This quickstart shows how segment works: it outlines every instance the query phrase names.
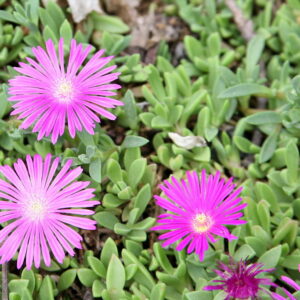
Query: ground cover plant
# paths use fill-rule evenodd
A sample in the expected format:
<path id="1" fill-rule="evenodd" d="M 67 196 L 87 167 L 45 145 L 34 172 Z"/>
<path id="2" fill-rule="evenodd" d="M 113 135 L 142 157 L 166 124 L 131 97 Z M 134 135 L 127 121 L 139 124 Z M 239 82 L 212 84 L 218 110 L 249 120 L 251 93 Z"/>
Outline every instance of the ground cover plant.
<path id="1" fill-rule="evenodd" d="M 300 216 L 299 154 L 300 118 L 300 2 L 296 0 L 129 0 L 78 1 L 0 0 L 0 243 L 1 287 L 3 300 L 102 299 L 106 300 L 129 299 L 134 300 L 300 299 L 300 236 L 298 227 Z"/>

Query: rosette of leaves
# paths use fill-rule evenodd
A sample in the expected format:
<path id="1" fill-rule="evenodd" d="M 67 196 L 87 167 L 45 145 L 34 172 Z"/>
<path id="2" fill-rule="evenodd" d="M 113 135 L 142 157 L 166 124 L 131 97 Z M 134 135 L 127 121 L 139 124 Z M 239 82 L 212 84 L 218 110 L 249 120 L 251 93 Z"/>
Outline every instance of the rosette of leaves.
<path id="1" fill-rule="evenodd" d="M 145 241 L 147 236 L 145 231 L 154 224 L 155 220 L 151 217 L 142 218 L 147 208 L 150 200 L 152 199 L 152 189 L 155 183 L 156 168 L 156 164 L 147 164 L 147 160 L 141 156 L 141 152 L 140 148 L 137 144 L 141 145 L 148 142 L 144 139 L 133 136 L 127 136 L 122 145 L 118 148 L 106 158 L 103 164 L 103 180 L 108 183 L 105 186 L 105 193 L 102 202 L 102 207 L 99 208 L 94 218 L 99 224 L 128 239 L 136 241 Z"/>
<path id="2" fill-rule="evenodd" d="M 97 125 L 94 136 L 90 135 L 84 131 L 78 133 L 78 137 L 75 141 L 67 137 L 67 142 L 70 146 L 62 153 L 64 160 L 73 159 L 73 165 L 81 165 L 85 171 L 84 180 L 92 181 L 92 185 L 100 195 L 101 205 L 97 207 L 96 213 L 93 217 L 100 225 L 125 238 L 137 241 L 142 241 L 146 240 L 146 231 L 154 224 L 155 219 L 151 217 L 143 217 L 145 212 L 152 197 L 152 190 L 156 182 L 156 164 L 147 164 L 147 159 L 141 156 L 141 147 L 149 142 L 148 140 L 142 137 L 131 135 L 127 135 L 119 146 Z M 48 141 L 38 147 L 39 153 L 47 151 Z M 62 144 L 58 143 L 55 147 L 59 153 L 61 150 Z M 78 147 L 73 146 L 76 142 Z"/>
<path id="3" fill-rule="evenodd" d="M 214 32 L 200 39 L 196 39 L 195 37 L 187 35 L 184 39 L 184 44 L 187 56 L 191 62 L 190 62 L 185 59 L 181 62 L 194 73 L 192 75 L 198 75 L 204 73 L 211 73 L 210 77 L 217 74 L 212 74 L 219 65 L 226 67 L 230 66 L 234 62 L 236 62 L 245 51 L 244 47 L 238 48 L 234 50 L 229 47 L 222 47 L 222 41 L 219 32 Z M 213 80 L 213 78 L 210 78 L 210 84 Z"/>
<path id="4" fill-rule="evenodd" d="M 9 283 L 8 282 L 9 295 L 9 299 L 16 300 L 54 300 L 58 293 L 58 289 L 56 288 L 56 284 L 55 280 L 48 275 L 43 276 L 36 272 L 29 270 L 24 269 L 21 273 L 20 277 L 10 273 L 8 277 Z M 66 264 L 64 267 L 68 267 Z"/>
<path id="5" fill-rule="evenodd" d="M 176 132 L 182 135 L 197 135 L 186 128 L 191 116 L 197 117 L 201 103 L 207 95 L 206 91 L 203 86 L 203 82 L 201 78 L 197 81 L 192 83 L 183 66 L 179 66 L 178 69 L 173 68 L 169 62 L 164 57 L 158 57 L 158 69 L 154 66 L 149 67 L 150 71 L 149 78 L 150 87 L 144 84 L 142 91 L 147 103 L 145 107 L 146 112 L 139 113 L 140 118 L 147 128 L 154 130 L 159 131 L 153 138 L 153 144 L 157 152 L 158 158 L 152 157 L 157 163 L 159 161 L 166 166 L 174 170 L 178 170 L 184 165 L 184 158 L 183 154 L 189 158 L 193 158 L 193 154 L 186 150 L 178 147 L 174 145 L 174 150 L 171 143 L 166 143 L 165 139 L 168 137 L 168 132 Z M 191 151 L 198 151 L 199 156 L 203 155 L 203 160 L 207 161 L 209 154 L 210 156 L 208 147 L 204 150 L 199 148 Z"/>
<path id="6" fill-rule="evenodd" d="M 210 38 L 211 42 L 211 58 L 207 64 L 208 67 L 204 73 L 195 71 L 195 66 L 190 63 L 189 65 L 184 62 L 177 67 L 173 67 L 167 59 L 161 56 L 158 57 L 156 66 L 149 66 L 149 85 L 143 86 L 142 91 L 147 102 L 146 111 L 140 114 L 140 118 L 147 128 L 154 130 L 159 131 L 153 138 L 153 143 L 158 155 L 151 158 L 156 162 L 160 162 L 167 167 L 175 171 L 181 168 L 188 168 L 190 164 L 197 163 L 206 163 L 210 161 L 211 154 L 209 147 L 196 147 L 191 150 L 166 141 L 169 132 L 174 132 L 183 136 L 200 136 L 210 143 L 218 135 L 219 129 L 223 124 L 231 120 L 237 106 L 237 101 L 232 99 L 228 100 L 221 99 L 219 95 L 225 88 L 229 80 L 233 79 L 229 69 L 225 69 L 220 62 L 219 54 L 220 46 L 220 39 L 217 34 L 213 34 Z M 193 57 L 192 53 L 196 53 L 198 48 L 193 42 L 195 39 L 191 37 L 186 37 L 186 41 L 190 38 L 189 48 L 190 56 Z"/>
<path id="7" fill-rule="evenodd" d="M 15 39 L 21 42 L 28 41 L 28 32 L 35 32 L 36 35 L 40 37 L 38 26 L 37 28 L 39 16 L 38 14 L 39 6 L 39 1 L 34 0 L 32 1 L 12 1 L 12 5 L 7 5 L 5 10 L 0 10 L 0 20 L 9 24 L 10 31 L 12 36 L 10 39 L 11 43 Z M 17 44 L 14 44 L 14 52 L 16 49 L 23 50 L 24 44 L 17 47 L 16 48 Z M 22 52 L 21 59 L 26 55 Z M 39 42 L 40 38 L 36 40 Z"/>
<path id="8" fill-rule="evenodd" d="M 127 83 L 143 83 L 147 81 L 148 79 L 149 74 L 149 70 L 147 66 L 145 67 L 142 65 L 141 60 L 140 54 L 132 54 L 134 55 L 120 57 L 115 59 L 116 64 L 117 63 L 121 65 L 120 66 L 117 71 L 121 72 L 121 74 L 119 78 L 122 82 Z"/>
<path id="9" fill-rule="evenodd" d="M 243 195 L 248 205 L 245 209 L 245 218 L 249 220 L 247 224 L 243 229 L 237 228 L 239 239 L 236 243 L 229 243 L 229 253 L 238 259 L 252 258 L 259 262 L 263 263 L 266 268 L 276 268 L 273 274 L 277 279 L 282 275 L 291 276 L 299 279 L 298 266 L 300 259 L 298 228 L 299 214 L 299 200 L 297 200 L 297 189 L 295 179 L 298 175 L 299 170 L 298 165 L 291 166 L 292 158 L 287 157 L 296 154 L 293 163 L 299 163 L 299 154 L 296 150 L 295 144 L 289 144 L 286 150 L 286 160 L 288 167 L 279 171 L 270 171 L 268 175 L 268 182 L 258 181 L 254 182 L 249 179 L 244 183 L 244 190 Z M 290 190 L 294 188 L 293 192 Z"/>
<path id="10" fill-rule="evenodd" d="M 4 66 L 12 61 L 18 57 L 22 48 L 22 44 L 21 44 L 24 34 L 22 28 L 19 26 L 12 26 L 14 25 L 7 23 L 9 22 L 0 21 L 0 67 Z"/>
<path id="11" fill-rule="evenodd" d="M 12 1 L 12 7 L 8 6 L 7 10 L 0 10 L 0 19 L 10 23 L 20 25 L 15 28 L 22 27 L 22 33 L 25 31 L 24 37 L 22 37 L 27 47 L 22 46 L 25 53 L 21 56 L 24 57 L 32 54 L 30 48 L 42 45 L 50 38 L 53 42 L 58 42 L 59 38 L 63 36 L 66 46 L 73 36 L 73 31 L 72 26 L 66 17 L 65 13 L 59 5 L 52 1 L 47 2 L 47 4 L 44 8 L 40 6 L 39 0 L 33 0 L 31 1 Z M 93 24 L 89 23 L 84 23 L 85 34 L 79 30 L 74 34 L 74 38 L 79 42 L 83 43 L 87 43 L 91 35 L 93 28 Z M 15 34 L 15 38 L 17 38 Z"/>
<path id="12" fill-rule="evenodd" d="M 206 36 L 217 31 L 224 39 L 228 39 L 230 44 L 235 45 L 239 45 L 243 44 L 243 40 L 239 35 L 236 26 L 231 22 L 232 14 L 223 2 L 214 1 L 184 0 L 173 0 L 172 2 L 177 6 L 177 10 L 179 15 L 189 26 L 192 31 L 200 34 Z M 251 14 L 251 10 L 253 3 L 248 3 L 246 4 L 242 1 L 237 1 L 242 10 L 249 15 Z"/>
<path id="13" fill-rule="evenodd" d="M 24 38 L 24 32 L 22 27 L 15 24 L 12 21 L 9 17 L 9 10 L 11 10 L 11 6 L 6 6 L 5 1 L 2 3 L 0 3 L 0 8 L 6 10 L 0 10 L 0 67 L 2 67 L 9 63 L 15 59 L 19 56 L 23 56 L 21 55 L 23 36 Z M 0 73 L 0 77 L 4 77 L 1 71 Z"/>
<path id="14" fill-rule="evenodd" d="M 299 73 L 299 51 L 297 51 L 298 45 L 300 45 L 300 40 L 298 31 L 299 21 L 299 15 L 300 5 L 298 1 L 288 1 L 287 3 L 282 5 L 277 12 L 272 24 L 273 30 L 273 35 L 268 44 L 272 49 L 273 51 L 278 53 L 278 57 L 273 58 L 280 61 L 290 61 L 293 65 L 292 74 L 295 75 Z"/>
<path id="15" fill-rule="evenodd" d="M 163 300 L 165 295 L 166 286 L 162 282 L 157 283 L 152 273 L 148 268 L 151 260 L 150 251 L 144 250 L 141 243 L 127 240 L 123 249 L 120 254 L 116 243 L 109 237 L 104 244 L 100 254 L 96 256 L 92 251 L 86 251 L 84 259 L 81 264 L 74 262 L 68 270 L 63 271 L 57 283 L 58 290 L 62 295 L 66 295 L 80 283 L 82 287 L 81 289 L 83 294 L 90 288 L 93 298 L 101 298 L 105 300 L 116 300 L 120 299 L 137 300 L 145 298 L 152 300 Z"/>
<path id="16" fill-rule="evenodd" d="M 99 255 L 90 251 L 86 251 L 83 262 L 79 264 L 78 262 L 71 260 L 69 269 L 62 271 L 57 283 L 57 288 L 61 295 L 67 295 L 80 282 L 82 285 L 83 294 L 85 289 L 91 288 L 93 298 L 101 298 L 107 300 L 121 299 L 136 300 L 142 299 L 159 300 L 179 300 L 183 299 L 188 300 L 198 299 L 195 297 L 204 296 L 213 298 L 211 294 L 200 290 L 206 284 L 210 277 L 206 271 L 206 267 L 213 265 L 216 259 L 226 257 L 220 254 L 223 246 L 220 244 L 218 251 L 209 250 L 205 262 L 200 263 L 197 257 L 193 255 L 188 256 L 183 252 L 178 252 L 171 249 L 162 249 L 158 242 L 153 244 L 153 255 L 149 250 L 143 249 L 143 243 L 130 240 L 126 240 L 121 252 L 114 239 L 108 238 L 105 242 Z M 176 259 L 176 267 L 170 262 Z"/>
<path id="17" fill-rule="evenodd" d="M 109 300 L 120 299 L 139 299 L 143 296 L 154 300 L 154 297 L 150 295 L 155 294 L 155 282 L 153 277 L 144 265 L 149 259 L 149 252 L 142 250 L 142 245 L 139 243 L 131 241 L 126 241 L 126 246 L 119 255 L 115 242 L 109 238 L 104 245 L 99 258 L 92 256 L 88 257 L 88 263 L 91 269 L 97 274 L 97 278 L 93 283 L 92 288 L 93 296 Z M 161 296 L 156 299 L 163 299 Z M 158 291 L 158 294 L 162 292 L 164 291 Z"/>

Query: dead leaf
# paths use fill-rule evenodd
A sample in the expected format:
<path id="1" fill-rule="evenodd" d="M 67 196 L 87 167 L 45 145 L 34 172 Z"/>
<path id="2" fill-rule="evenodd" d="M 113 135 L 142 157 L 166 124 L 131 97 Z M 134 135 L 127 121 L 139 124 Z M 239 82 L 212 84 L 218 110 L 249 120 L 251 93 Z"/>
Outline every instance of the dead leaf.
<path id="1" fill-rule="evenodd" d="M 138 16 L 138 14 L 137 10 L 140 5 L 141 0 L 104 0 L 105 10 L 112 14 L 115 14 L 122 19 L 125 23 L 131 27 L 134 27 L 135 22 Z"/>
<path id="2" fill-rule="evenodd" d="M 100 6 L 99 0 L 67 0 L 68 3 L 71 9 L 73 20 L 77 23 L 78 23 L 85 19 L 87 15 L 93 11 L 95 11 L 101 13 L 103 12 L 101 7 Z"/>
<path id="3" fill-rule="evenodd" d="M 195 147 L 204 147 L 207 145 L 205 140 L 203 137 L 199 136 L 182 136 L 176 133 L 170 132 L 168 134 L 171 140 L 179 147 L 189 150 L 194 148 Z"/>
<path id="4" fill-rule="evenodd" d="M 116 13 L 120 14 L 120 17 L 124 17 L 123 13 L 127 14 L 131 9 L 135 9 L 139 7 L 140 5 L 141 0 L 129 0 L 131 1 L 125 0 L 104 0 L 106 10 L 110 13 Z"/>
<path id="5" fill-rule="evenodd" d="M 129 0 L 103 0 L 105 9 L 110 13 L 116 14 L 119 17 L 131 28 L 131 37 L 130 48 L 139 49 L 143 49 L 151 53 L 146 53 L 145 63 L 153 63 L 156 57 L 156 53 L 159 42 L 163 40 L 167 42 L 172 41 L 176 41 L 179 37 L 183 23 L 178 22 L 179 18 L 168 17 L 159 11 L 155 1 Z"/>
<path id="6" fill-rule="evenodd" d="M 150 33 L 154 30 L 155 18 L 154 10 L 150 9 L 148 14 L 143 16 L 140 16 L 136 17 L 134 26 L 133 26 L 131 35 L 132 37 L 130 45 L 139 47 L 143 48 L 147 48 L 148 42 L 149 44 Z"/>

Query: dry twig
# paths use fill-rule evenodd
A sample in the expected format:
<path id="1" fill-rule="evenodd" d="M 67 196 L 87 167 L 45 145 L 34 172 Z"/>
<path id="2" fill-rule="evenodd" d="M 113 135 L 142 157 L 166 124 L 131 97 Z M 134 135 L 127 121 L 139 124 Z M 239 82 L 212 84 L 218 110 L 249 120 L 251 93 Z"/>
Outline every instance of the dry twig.
<path id="1" fill-rule="evenodd" d="M 254 30 L 253 22 L 252 21 L 245 18 L 241 10 L 236 3 L 235 0 L 225 0 L 226 4 L 233 14 L 233 17 L 236 24 L 243 37 L 248 41 L 255 35 Z"/>
<path id="2" fill-rule="evenodd" d="M 8 263 L 6 262 L 2 264 L 2 300 L 8 300 Z"/>

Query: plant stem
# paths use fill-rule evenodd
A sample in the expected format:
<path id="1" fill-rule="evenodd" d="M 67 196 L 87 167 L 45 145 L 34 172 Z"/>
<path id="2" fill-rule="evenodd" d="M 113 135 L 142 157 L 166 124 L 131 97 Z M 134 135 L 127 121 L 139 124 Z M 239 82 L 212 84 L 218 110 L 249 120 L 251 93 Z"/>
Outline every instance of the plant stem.
<path id="1" fill-rule="evenodd" d="M 235 0 L 225 0 L 225 2 L 227 6 L 231 11 L 233 15 L 234 22 L 235 22 L 244 39 L 248 41 L 254 36 L 254 26 L 252 20 L 247 20 L 249 19 L 245 18 L 241 9 L 237 4 Z"/>
<path id="2" fill-rule="evenodd" d="M 2 264 L 2 300 L 8 300 L 8 263 L 6 262 Z"/>

